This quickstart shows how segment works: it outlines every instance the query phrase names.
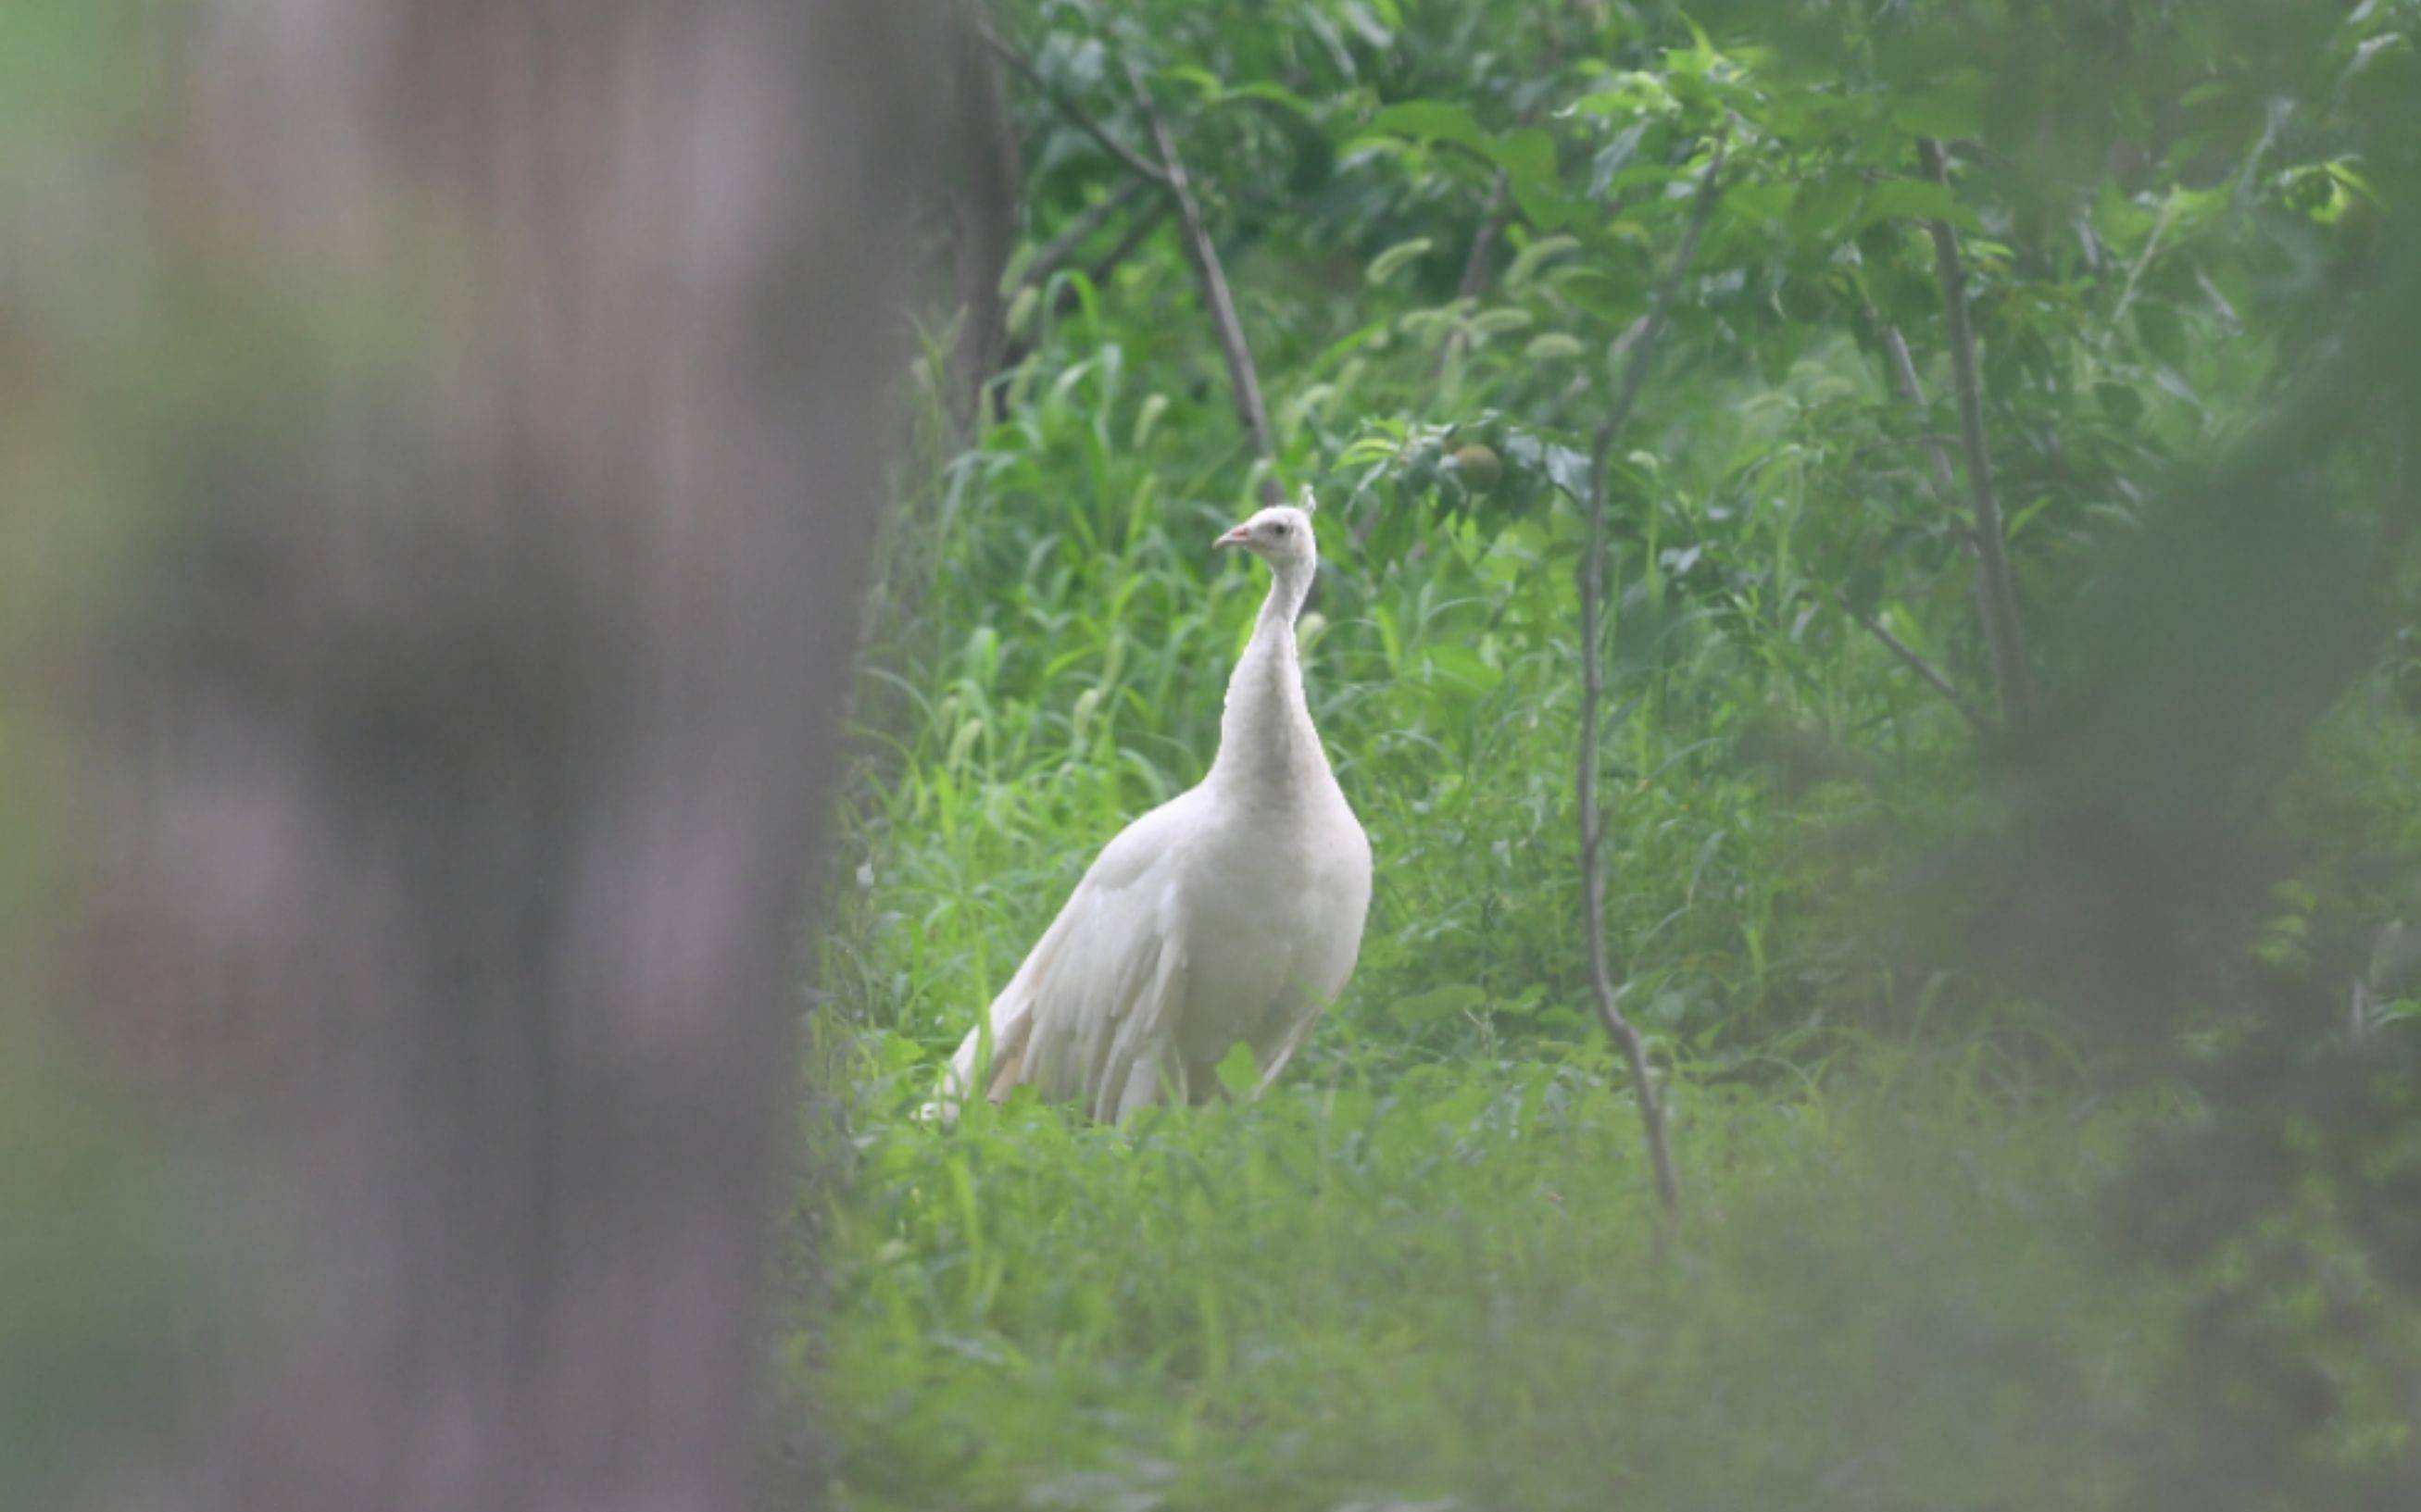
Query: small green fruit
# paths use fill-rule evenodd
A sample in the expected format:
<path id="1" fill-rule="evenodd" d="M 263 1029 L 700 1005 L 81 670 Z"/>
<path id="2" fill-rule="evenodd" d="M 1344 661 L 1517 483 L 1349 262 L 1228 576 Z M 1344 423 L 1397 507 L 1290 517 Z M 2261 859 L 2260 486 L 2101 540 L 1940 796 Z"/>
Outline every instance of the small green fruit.
<path id="1" fill-rule="evenodd" d="M 1503 464 L 1497 453 L 1488 445 L 1473 443 L 1457 449 L 1451 458 L 1458 475 L 1468 490 L 1476 493 L 1492 491 L 1503 476 Z"/>

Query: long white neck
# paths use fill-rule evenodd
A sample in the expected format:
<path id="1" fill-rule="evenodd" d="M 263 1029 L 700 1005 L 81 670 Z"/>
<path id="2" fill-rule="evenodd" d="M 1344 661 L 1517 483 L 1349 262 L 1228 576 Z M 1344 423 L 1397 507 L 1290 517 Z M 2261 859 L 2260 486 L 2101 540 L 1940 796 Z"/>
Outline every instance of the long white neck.
<path id="1" fill-rule="evenodd" d="M 1327 763 L 1307 709 L 1294 626 L 1316 573 L 1316 561 L 1301 559 L 1273 564 L 1272 585 L 1252 637 L 1232 673 L 1225 703 L 1219 749 L 1207 781 L 1225 784 L 1246 783 L 1262 789 L 1289 787 L 1327 774 Z"/>

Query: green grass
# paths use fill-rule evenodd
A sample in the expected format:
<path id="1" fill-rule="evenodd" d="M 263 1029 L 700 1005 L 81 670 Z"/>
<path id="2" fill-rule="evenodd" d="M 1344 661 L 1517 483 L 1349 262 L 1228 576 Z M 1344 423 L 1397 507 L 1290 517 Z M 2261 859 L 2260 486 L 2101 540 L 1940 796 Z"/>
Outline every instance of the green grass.
<path id="1" fill-rule="evenodd" d="M 2090 1198 L 2131 1121 L 2113 1113 L 2080 1120 L 1988 1084 L 1984 1058 L 1947 1064 L 1871 1052 L 1856 1071 L 1775 1089 L 1682 1087 L 1677 1115 L 1691 1216 L 1661 1248 L 1632 1109 L 1594 1065 L 1481 1060 L 1381 1077 L 1340 1057 L 1258 1103 L 1159 1115 L 1114 1131 L 1023 1101 L 940 1134 L 904 1115 L 922 1076 L 867 1066 L 852 1186 L 829 1232 L 834 1305 L 811 1371 L 820 1409 L 839 1442 L 840 1505 L 854 1507 L 1833 1506 L 2096 1505 L 2163 1346 L 2154 1290 L 2112 1286 L 2091 1240 Z"/>

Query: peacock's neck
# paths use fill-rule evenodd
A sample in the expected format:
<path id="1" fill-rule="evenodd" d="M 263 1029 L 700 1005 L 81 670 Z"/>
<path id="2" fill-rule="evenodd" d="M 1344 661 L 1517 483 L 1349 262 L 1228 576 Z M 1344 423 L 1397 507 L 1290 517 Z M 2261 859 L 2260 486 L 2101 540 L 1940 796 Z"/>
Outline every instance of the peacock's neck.
<path id="1" fill-rule="evenodd" d="M 1308 713 L 1294 626 L 1310 587 L 1315 569 L 1309 561 L 1278 564 L 1252 637 L 1232 674 L 1226 699 L 1219 751 L 1210 770 L 1211 782 L 1250 784 L 1257 791 L 1280 794 L 1327 774 L 1326 759 Z"/>

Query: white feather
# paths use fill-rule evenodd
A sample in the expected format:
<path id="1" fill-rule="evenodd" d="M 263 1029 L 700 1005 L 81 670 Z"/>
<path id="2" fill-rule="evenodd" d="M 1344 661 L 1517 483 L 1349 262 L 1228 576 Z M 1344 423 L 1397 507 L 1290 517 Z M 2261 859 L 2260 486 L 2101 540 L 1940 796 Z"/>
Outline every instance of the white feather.
<path id="1" fill-rule="evenodd" d="M 1201 784 L 1133 821 L 1101 851 L 1039 943 L 954 1055 L 936 1111 L 946 1118 L 978 1083 L 995 1100 L 1023 1083 L 1051 1099 L 1081 1101 L 1094 1117 L 1118 1120 L 1157 1100 L 1202 1101 L 1218 1091 L 1217 1065 L 1238 1042 L 1253 1047 L 1260 1090 L 1276 1078 L 1351 973 L 1370 896 L 1370 856 L 1366 837 L 1335 781 L 1307 711 L 1293 626 L 1318 566 L 1307 507 L 1270 507 L 1221 538 L 1268 560 L 1273 578 L 1253 636 L 1229 680 L 1218 755 Z"/>

